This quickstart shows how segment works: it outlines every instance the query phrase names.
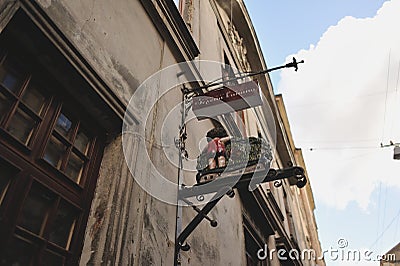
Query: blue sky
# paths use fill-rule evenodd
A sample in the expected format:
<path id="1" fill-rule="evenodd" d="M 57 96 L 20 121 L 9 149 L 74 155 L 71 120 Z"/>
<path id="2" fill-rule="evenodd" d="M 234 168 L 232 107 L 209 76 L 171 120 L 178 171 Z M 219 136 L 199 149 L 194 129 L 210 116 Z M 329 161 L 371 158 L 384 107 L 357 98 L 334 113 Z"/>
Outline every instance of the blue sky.
<path id="1" fill-rule="evenodd" d="M 284 63 L 286 56 L 297 52 L 302 49 L 308 49 L 311 44 L 316 44 L 322 35 L 329 27 L 337 24 L 339 20 L 347 16 L 352 16 L 358 18 L 370 17 L 375 15 L 377 10 L 382 6 L 383 0 L 328 0 L 324 1 L 312 0 L 304 0 L 300 1 L 292 0 L 270 1 L 272 0 L 245 0 L 246 6 L 250 14 L 252 20 L 268 66 L 270 67 Z M 275 88 L 279 79 L 279 74 L 273 72 L 272 76 Z"/>
<path id="2" fill-rule="evenodd" d="M 283 95 L 296 145 L 302 148 L 313 188 L 317 207 L 316 213 L 320 238 L 323 248 L 336 247 L 338 238 L 346 238 L 351 249 L 368 249 L 377 254 L 382 254 L 400 241 L 400 161 L 392 160 L 393 148 L 379 149 L 380 142 L 400 141 L 400 90 L 399 86 L 400 42 L 397 25 L 399 25 L 400 1 L 364 0 L 299 1 L 289 0 L 274 1 L 244 0 L 254 24 L 268 67 L 282 65 L 292 55 L 307 62 L 301 65 L 298 72 L 289 71 L 275 72 L 272 76 L 275 91 Z M 367 265 L 366 261 L 356 264 L 327 260 L 327 265 Z"/>

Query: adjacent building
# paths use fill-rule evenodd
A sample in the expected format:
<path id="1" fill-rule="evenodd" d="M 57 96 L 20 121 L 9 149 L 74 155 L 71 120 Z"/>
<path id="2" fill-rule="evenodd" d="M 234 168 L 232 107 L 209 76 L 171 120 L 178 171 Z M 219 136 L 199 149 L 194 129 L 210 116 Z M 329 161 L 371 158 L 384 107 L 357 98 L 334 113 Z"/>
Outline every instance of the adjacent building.
<path id="1" fill-rule="evenodd" d="M 251 19 L 242 0 L 180 0 L 178 8 L 172 0 L 71 1 L 65 0 L 2 0 L 0 4 L 0 185 L 0 265 L 173 265 L 178 215 L 183 228 L 197 213 L 190 207 L 184 207 L 179 214 L 176 206 L 161 201 L 144 191 L 134 178 L 153 180 L 154 175 L 148 162 L 143 159 L 146 153 L 151 159 L 151 163 L 172 182 L 178 182 L 178 168 L 167 160 L 162 145 L 163 123 L 171 111 L 182 99 L 182 86 L 177 86 L 160 98 L 158 85 L 148 88 L 146 99 L 159 99 L 149 112 L 148 121 L 141 120 L 144 108 L 129 109 L 130 127 L 134 129 L 146 123 L 146 136 L 132 137 L 129 147 L 122 147 L 122 129 L 125 113 L 132 96 L 141 84 L 158 71 L 181 62 L 199 60 L 217 61 L 243 72 L 256 72 L 267 68 Z M 324 265 L 314 213 L 315 206 L 310 183 L 300 190 L 286 179 L 279 183 L 264 183 L 254 190 L 240 189 L 233 198 L 224 197 L 209 215 L 219 223 L 215 228 L 204 222 L 186 239 L 192 248 L 188 251 L 180 251 L 179 265 Z M 305 168 L 301 151 L 295 147 L 281 95 L 275 97 L 269 75 L 259 75 L 257 81 L 267 105 L 199 121 L 193 120 L 187 124 L 187 151 L 193 160 L 200 153 L 198 143 L 210 129 L 221 125 L 231 134 L 238 130 L 246 136 L 262 137 L 271 143 L 274 153 L 273 168 L 282 169 L 295 165 Z M 189 70 L 174 77 L 181 80 L 200 80 L 185 85 L 190 90 L 205 84 L 200 81 L 202 72 L 194 63 Z M 185 184 L 195 184 L 195 172 L 185 172 Z M 258 250 L 267 248 L 268 257 L 260 259 Z M 222 67 L 220 76 L 231 75 Z M 176 134 L 169 132 L 171 139 L 180 133 L 176 127 Z M 301 255 L 304 250 L 308 251 L 304 259 Z"/>
<path id="2" fill-rule="evenodd" d="M 398 243 L 398 244 L 388 251 L 386 254 L 382 255 L 380 262 L 380 265 L 383 266 L 393 266 L 400 265 L 400 259 L 399 261 L 400 253 L 400 243 Z"/>

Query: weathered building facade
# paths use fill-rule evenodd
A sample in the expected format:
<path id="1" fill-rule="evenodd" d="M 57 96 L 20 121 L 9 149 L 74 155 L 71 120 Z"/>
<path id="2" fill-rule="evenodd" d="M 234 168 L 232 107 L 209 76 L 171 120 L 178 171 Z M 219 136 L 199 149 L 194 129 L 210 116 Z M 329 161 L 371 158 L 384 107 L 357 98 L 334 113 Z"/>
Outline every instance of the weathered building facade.
<path id="1" fill-rule="evenodd" d="M 385 254 L 381 256 L 380 263 L 381 266 L 395 266 L 400 264 L 400 260 L 398 259 L 400 256 L 400 243 L 399 243 L 396 245 Z"/>
<path id="2" fill-rule="evenodd" d="M 143 158 L 147 153 L 152 163 L 169 180 L 177 183 L 178 169 L 163 154 L 162 140 L 163 124 L 170 112 L 182 99 L 181 87 L 177 86 L 160 98 L 159 86 L 149 87 L 146 99 L 157 99 L 146 120 L 142 121 L 141 107 L 129 111 L 133 130 L 145 122 L 146 134 L 140 138 L 132 137 L 128 147 L 123 147 L 122 129 L 125 112 L 133 94 L 151 75 L 175 63 L 196 60 L 210 60 L 229 65 L 242 72 L 256 72 L 267 68 L 253 26 L 242 0 L 185 0 L 178 9 L 172 0 L 95 1 L 41 0 L 2 1 L 0 5 L 0 116 L 0 220 L 1 226 L 0 265 L 173 265 L 177 225 L 177 206 L 159 200 L 142 189 L 135 178 L 155 178 L 150 166 Z M 278 251 L 286 251 L 311 249 L 319 256 L 321 251 L 314 214 L 314 204 L 310 184 L 300 189 L 283 179 L 280 187 L 266 182 L 253 191 L 241 188 L 233 198 L 224 197 L 209 214 L 219 222 L 215 229 L 203 221 L 187 239 L 192 249 L 180 252 L 180 264 L 185 265 L 324 265 L 323 259 L 279 258 Z M 194 120 L 187 124 L 187 150 L 194 160 L 199 153 L 199 142 L 216 124 L 223 125 L 230 134 L 237 128 L 247 136 L 261 137 L 270 141 L 274 152 L 273 169 L 283 169 L 292 165 L 305 167 L 301 152 L 295 148 L 281 97 L 275 97 L 268 75 L 259 75 L 257 81 L 272 113 L 270 118 L 262 107 L 202 121 Z M 195 66 L 178 77 L 183 80 L 201 80 L 201 72 Z M 180 221 L 184 227 L 196 214 L 192 208 L 183 207 Z M 260 260 L 256 253 L 266 247 L 271 251 L 268 258 Z M 185 183 L 194 183 L 195 173 L 185 173 Z M 200 82 L 191 82 L 189 88 L 204 85 Z M 166 136 L 173 140 L 173 131 Z"/>

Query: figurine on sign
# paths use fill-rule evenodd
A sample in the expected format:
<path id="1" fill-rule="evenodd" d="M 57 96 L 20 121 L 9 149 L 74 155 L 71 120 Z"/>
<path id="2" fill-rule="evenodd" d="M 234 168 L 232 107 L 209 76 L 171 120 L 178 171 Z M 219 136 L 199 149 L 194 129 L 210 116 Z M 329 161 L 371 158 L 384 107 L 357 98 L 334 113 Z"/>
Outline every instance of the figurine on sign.
<path id="1" fill-rule="evenodd" d="M 218 127 L 211 130 L 207 133 L 207 137 L 208 143 L 206 147 L 206 151 L 208 159 L 208 168 L 210 169 L 221 168 L 226 166 L 226 150 L 225 143 L 231 139 L 227 134 L 224 128 Z"/>
<path id="2" fill-rule="evenodd" d="M 223 178 L 236 175 L 238 169 L 244 169 L 243 174 L 252 173 L 255 171 L 261 171 L 268 166 L 272 160 L 272 152 L 271 147 L 268 142 L 261 138 L 255 137 L 239 137 L 229 136 L 223 127 L 217 127 L 207 132 L 207 137 L 208 143 L 197 159 L 197 167 L 198 172 L 196 176 L 196 180 L 198 184 L 205 183 L 213 180 L 218 177 L 223 177 Z"/>

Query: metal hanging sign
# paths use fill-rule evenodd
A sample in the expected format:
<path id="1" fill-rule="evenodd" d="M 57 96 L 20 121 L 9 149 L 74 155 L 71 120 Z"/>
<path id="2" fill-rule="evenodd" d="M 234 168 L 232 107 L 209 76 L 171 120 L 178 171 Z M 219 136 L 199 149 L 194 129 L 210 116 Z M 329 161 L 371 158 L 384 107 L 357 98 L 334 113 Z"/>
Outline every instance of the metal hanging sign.
<path id="1" fill-rule="evenodd" d="M 235 111 L 238 111 L 262 105 L 259 85 L 254 81 L 250 81 L 244 83 L 230 86 L 226 86 L 206 93 L 193 98 L 193 111 L 199 120 L 217 116 Z"/>

